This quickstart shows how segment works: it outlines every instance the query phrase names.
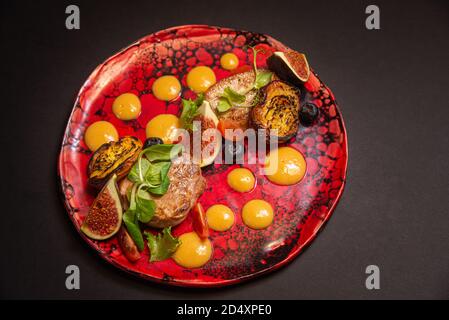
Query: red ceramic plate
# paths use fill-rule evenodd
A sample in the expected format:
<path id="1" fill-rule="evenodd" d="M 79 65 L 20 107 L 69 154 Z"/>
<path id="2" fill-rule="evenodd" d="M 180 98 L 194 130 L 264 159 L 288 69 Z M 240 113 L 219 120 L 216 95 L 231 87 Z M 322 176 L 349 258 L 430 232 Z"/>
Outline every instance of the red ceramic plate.
<path id="1" fill-rule="evenodd" d="M 302 152 L 307 161 L 307 174 L 301 182 L 292 186 L 278 186 L 269 182 L 256 165 L 247 166 L 256 174 L 257 186 L 251 193 L 240 194 L 231 190 L 226 182 L 226 175 L 235 165 L 213 165 L 202 171 L 209 185 L 200 200 L 205 208 L 217 203 L 228 204 L 236 214 L 236 224 L 228 231 L 219 233 L 212 231 L 210 236 L 214 249 L 212 259 L 202 268 L 189 270 L 179 266 L 171 259 L 155 263 L 148 262 L 148 248 L 137 263 L 131 263 L 123 256 L 115 238 L 103 242 L 93 241 L 80 232 L 81 236 L 107 261 L 120 268 L 143 278 L 173 285 L 207 287 L 234 284 L 277 269 L 293 259 L 311 242 L 333 211 L 343 191 L 347 165 L 347 139 L 342 117 L 332 93 L 313 72 L 301 92 L 302 103 L 313 102 L 320 108 L 319 123 L 309 128 L 301 127 L 292 146 Z M 240 66 L 251 65 L 252 57 L 247 55 L 249 45 L 264 49 L 264 53 L 257 57 L 259 67 L 266 66 L 266 56 L 276 50 L 287 50 L 287 46 L 266 35 L 244 31 L 199 25 L 190 25 L 172 28 L 146 36 L 113 56 L 96 68 L 82 87 L 76 101 L 65 132 L 59 159 L 59 172 L 65 204 L 71 220 L 78 231 L 82 222 L 95 195 L 87 187 L 87 164 L 91 155 L 84 143 L 83 136 L 88 125 L 99 120 L 107 120 L 114 124 L 121 136 L 134 135 L 144 141 L 146 123 L 157 114 L 165 113 L 180 114 L 180 101 L 168 103 L 157 100 L 151 93 L 152 84 L 157 77 L 166 74 L 175 74 L 186 89 L 185 74 L 195 65 L 209 65 L 215 72 L 218 80 L 227 77 L 231 73 L 220 68 L 219 58 L 223 53 L 232 52 L 239 56 Z M 241 222 L 241 209 L 247 200 L 261 198 L 271 203 L 275 211 L 274 223 L 263 231 L 250 229 Z M 113 115 L 111 108 L 114 98 L 125 92 L 133 92 L 140 97 L 142 104 L 142 114 L 137 120 L 126 122 L 119 120 Z M 192 230 L 192 222 L 189 216 L 182 224 L 173 229 L 173 234 L 178 235 Z M 183 96 L 188 96 L 192 93 L 184 88 Z"/>

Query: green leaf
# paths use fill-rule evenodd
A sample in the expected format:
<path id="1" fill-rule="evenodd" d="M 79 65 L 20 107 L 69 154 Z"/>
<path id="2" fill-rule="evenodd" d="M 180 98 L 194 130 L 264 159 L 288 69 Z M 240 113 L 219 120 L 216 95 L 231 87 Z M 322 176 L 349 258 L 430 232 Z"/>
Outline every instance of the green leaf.
<path id="1" fill-rule="evenodd" d="M 157 186 L 161 184 L 162 180 L 162 173 L 168 171 L 167 166 L 168 168 L 172 165 L 170 161 L 160 161 L 162 162 L 151 163 L 146 173 L 145 174 L 145 181 L 149 184 L 153 186 Z"/>
<path id="2" fill-rule="evenodd" d="M 232 106 L 230 102 L 229 102 L 227 98 L 221 97 L 220 96 L 219 101 L 217 106 L 217 110 L 222 113 L 228 111 Z"/>
<path id="3" fill-rule="evenodd" d="M 147 148 L 142 151 L 143 153 L 150 162 L 159 161 L 171 161 L 173 157 L 177 156 L 183 149 L 183 146 L 180 144 L 157 144 L 159 145 L 154 145 Z"/>
<path id="4" fill-rule="evenodd" d="M 182 112 L 180 118 L 183 119 L 187 118 L 188 117 L 195 112 L 195 105 L 194 101 L 185 99 L 182 99 L 182 103 L 183 107 Z"/>
<path id="5" fill-rule="evenodd" d="M 203 103 L 205 99 L 205 97 L 203 93 L 200 93 L 195 100 L 195 103 L 197 107 L 201 106 Z"/>
<path id="6" fill-rule="evenodd" d="M 171 162 L 167 162 L 169 163 L 165 163 L 161 168 L 160 175 L 161 173 L 161 180 L 164 181 L 166 177 L 167 178 L 169 170 L 171 166 Z"/>
<path id="7" fill-rule="evenodd" d="M 255 89 L 259 89 L 267 85 L 271 82 L 272 77 L 272 73 L 270 72 L 257 72 L 254 87 Z"/>
<path id="8" fill-rule="evenodd" d="M 246 97 L 244 94 L 240 94 L 234 90 L 229 87 L 226 87 L 224 90 L 222 97 L 227 99 L 229 102 L 234 103 L 241 103 L 245 102 Z"/>
<path id="9" fill-rule="evenodd" d="M 196 114 L 198 108 L 196 106 L 194 102 L 190 100 L 182 99 L 183 110 L 182 111 L 180 118 L 182 125 L 185 129 L 189 129 L 192 123 L 193 118 Z"/>
<path id="10" fill-rule="evenodd" d="M 166 193 L 169 187 L 170 183 L 168 176 L 168 172 L 171 166 L 171 158 L 178 154 L 182 151 L 182 145 L 164 144 L 159 145 L 154 145 L 142 151 L 137 162 L 133 167 L 128 175 L 129 179 L 135 183 L 128 197 L 130 202 L 129 209 L 123 214 L 123 221 L 129 233 L 139 250 L 142 251 L 144 247 L 143 235 L 140 229 L 139 221 L 143 223 L 148 223 L 153 217 L 155 212 L 156 206 L 155 202 L 152 198 L 151 194 L 162 195 Z"/>
<path id="11" fill-rule="evenodd" d="M 123 218 L 123 220 L 125 224 L 126 228 L 139 250 L 141 252 L 144 248 L 144 242 L 140 227 L 136 218 L 136 214 L 134 210 L 129 210 L 129 209 L 124 213 Z"/>
<path id="12" fill-rule="evenodd" d="M 139 161 L 133 165 L 133 166 L 128 175 L 128 179 L 135 183 L 142 182 L 144 182 L 140 180 L 139 167 Z M 146 159 L 144 158 L 140 159 L 140 160 L 142 172 L 142 176 L 144 177 L 150 165 L 150 162 Z"/>
<path id="13" fill-rule="evenodd" d="M 136 198 L 136 203 L 137 207 L 136 212 L 138 221 L 142 222 L 143 223 L 147 223 L 153 218 L 156 206 L 155 202 L 153 200 L 148 192 L 144 190 L 141 190 L 137 193 Z"/>
<path id="14" fill-rule="evenodd" d="M 187 129 L 192 129 L 192 123 L 194 118 L 199 114 L 198 110 L 199 108 L 202 104 L 204 100 L 204 96 L 203 94 L 199 94 L 196 99 L 192 101 L 191 99 L 187 100 L 188 99 L 182 99 L 182 101 L 183 109 L 181 114 L 180 119 L 184 128 Z"/>
<path id="15" fill-rule="evenodd" d="M 166 193 L 169 187 L 170 183 L 168 176 L 166 176 L 162 181 L 160 185 L 156 187 L 154 187 L 148 188 L 148 191 L 153 194 L 158 195 L 162 195 Z"/>
<path id="16" fill-rule="evenodd" d="M 159 162 L 161 163 L 157 163 L 159 171 L 158 172 L 159 179 L 159 183 L 149 187 L 148 190 L 150 193 L 158 195 L 162 195 L 166 193 L 168 189 L 170 182 L 169 178 L 168 177 L 168 173 L 171 166 L 171 162 Z M 154 181 L 156 180 L 155 178 Z"/>
<path id="17" fill-rule="evenodd" d="M 225 112 L 232 108 L 233 104 L 239 104 L 245 102 L 246 98 L 245 94 L 240 94 L 231 88 L 230 87 L 226 87 L 223 92 L 223 93 L 220 97 L 218 102 L 217 109 L 220 112 Z"/>
<path id="18" fill-rule="evenodd" d="M 156 235 L 156 236 L 148 232 L 144 232 L 147 238 L 147 244 L 151 254 L 150 257 L 150 262 L 161 261 L 170 258 L 179 246 L 180 242 L 178 238 L 172 236 L 171 231 L 171 227 L 167 227 L 169 228 L 164 228 L 162 232 Z"/>
<path id="19" fill-rule="evenodd" d="M 130 203 L 129 208 L 131 211 L 135 211 L 136 209 L 136 193 L 138 188 L 138 184 L 136 183 L 135 183 L 132 188 L 131 193 L 129 197 L 129 201 Z"/>

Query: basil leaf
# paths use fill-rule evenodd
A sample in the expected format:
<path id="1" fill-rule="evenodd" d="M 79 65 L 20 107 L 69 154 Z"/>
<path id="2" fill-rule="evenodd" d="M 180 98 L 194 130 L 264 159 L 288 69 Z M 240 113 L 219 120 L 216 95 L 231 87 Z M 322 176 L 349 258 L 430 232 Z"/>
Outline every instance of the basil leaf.
<path id="1" fill-rule="evenodd" d="M 246 96 L 242 94 L 240 94 L 229 87 L 226 87 L 222 96 L 222 97 L 226 98 L 229 102 L 240 103 L 241 103 L 245 102 Z"/>
<path id="2" fill-rule="evenodd" d="M 134 210 L 128 210 L 124 213 L 123 217 L 123 221 L 125 224 L 126 228 L 139 250 L 141 252 L 144 248 L 144 243 L 142 234 L 139 225 L 137 220 L 136 222 L 136 214 Z"/>
<path id="3" fill-rule="evenodd" d="M 154 187 L 149 187 L 148 190 L 150 193 L 158 195 L 162 195 L 166 193 L 170 184 L 170 181 L 168 177 L 168 173 L 171 166 L 171 162 L 162 162 L 160 167 L 160 171 L 159 173 L 161 181 L 160 184 Z"/>
<path id="4" fill-rule="evenodd" d="M 141 190 L 137 193 L 136 200 L 137 208 L 136 210 L 137 218 L 140 222 L 144 223 L 148 223 L 152 218 L 154 215 L 156 205 L 154 201 L 150 196 L 147 191 Z"/>
<path id="5" fill-rule="evenodd" d="M 157 234 L 156 236 L 148 232 L 144 232 L 147 238 L 147 244 L 150 251 L 150 262 L 161 261 L 170 258 L 175 251 L 178 247 L 180 243 L 179 239 L 175 237 L 171 234 L 171 227 L 163 229 L 162 233 Z"/>
<path id="6" fill-rule="evenodd" d="M 133 182 L 135 183 L 142 182 L 144 182 L 140 180 L 139 167 L 139 162 L 136 162 L 133 166 L 128 175 L 128 179 Z M 147 159 L 143 158 L 141 160 L 142 176 L 144 177 L 150 165 L 150 163 Z"/>
<path id="7" fill-rule="evenodd" d="M 271 82 L 272 77 L 272 73 L 270 72 L 258 72 L 256 75 L 256 77 L 254 87 L 255 89 L 259 89 L 265 86 Z"/>
<path id="8" fill-rule="evenodd" d="M 159 184 L 162 183 L 167 176 L 167 175 L 172 163 L 169 161 L 167 162 L 160 162 L 155 164 L 156 167 L 157 165 L 157 169 L 159 174 L 160 182 Z"/>
<path id="9" fill-rule="evenodd" d="M 149 184 L 153 186 L 157 186 L 161 184 L 162 180 L 162 173 L 163 169 L 165 171 L 167 166 L 170 167 L 171 163 L 170 161 L 167 162 L 165 161 L 161 162 L 157 162 L 153 164 L 150 164 L 150 165 L 145 175 L 145 181 Z"/>
<path id="10" fill-rule="evenodd" d="M 183 150 L 183 146 L 180 144 L 157 144 L 159 145 L 154 145 L 149 147 L 142 151 L 145 155 L 148 160 L 152 162 L 155 161 L 170 161 L 176 156 Z"/>
<path id="11" fill-rule="evenodd" d="M 162 195 L 166 193 L 169 187 L 170 183 L 168 176 L 166 176 L 162 181 L 160 185 L 156 187 L 154 187 L 148 188 L 148 191 L 153 194 L 158 195 Z"/>
<path id="12" fill-rule="evenodd" d="M 228 111 L 232 106 L 228 100 L 229 99 L 223 98 L 225 97 L 220 97 L 218 102 L 217 109 L 218 111 L 222 113 Z"/>
<path id="13" fill-rule="evenodd" d="M 163 163 L 165 164 L 161 166 L 161 170 L 160 172 L 161 176 L 161 180 L 164 181 L 164 180 L 167 176 L 170 168 L 171 166 L 171 162 L 166 162 L 168 163 Z"/>

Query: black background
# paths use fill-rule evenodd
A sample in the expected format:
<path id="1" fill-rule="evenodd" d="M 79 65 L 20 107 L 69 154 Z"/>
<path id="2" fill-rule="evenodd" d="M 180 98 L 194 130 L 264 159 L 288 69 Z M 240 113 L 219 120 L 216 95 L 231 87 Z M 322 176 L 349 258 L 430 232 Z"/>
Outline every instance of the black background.
<path id="1" fill-rule="evenodd" d="M 372 1 L 210 1 L 73 1 L 2 1 L 1 16 L 2 33 L 1 162 L 2 181 L 0 298 L 45 298 L 246 299 L 351 298 L 358 299 L 449 298 L 449 134 L 448 71 L 449 7 L 447 1 L 373 1 L 381 10 L 381 31 L 368 31 L 365 27 L 365 8 Z M 192 23 L 216 25 L 267 33 L 290 46 L 307 54 L 310 62 L 337 97 L 346 123 L 349 140 L 349 163 L 347 187 L 334 215 L 312 245 L 287 267 L 256 280 L 228 288 L 200 290 L 167 287 L 139 280 L 105 263 L 79 237 L 70 222 L 61 201 L 56 173 L 56 163 L 63 132 L 77 91 L 93 69 L 107 57 L 144 35 L 172 26 Z M 81 30 L 65 30 L 65 6 L 76 3 L 81 8 Z M 65 266 L 77 264 L 81 271 L 81 290 L 71 291 L 65 289 Z M 365 288 L 365 267 L 371 264 L 379 265 L 381 272 L 381 289 L 370 291 Z"/>

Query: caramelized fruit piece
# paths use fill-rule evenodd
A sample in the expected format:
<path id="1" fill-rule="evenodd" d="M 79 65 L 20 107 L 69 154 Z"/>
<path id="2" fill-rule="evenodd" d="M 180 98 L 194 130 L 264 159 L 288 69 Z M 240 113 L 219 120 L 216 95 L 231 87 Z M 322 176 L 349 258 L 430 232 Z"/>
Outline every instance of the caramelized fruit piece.
<path id="1" fill-rule="evenodd" d="M 88 181 L 90 185 L 97 188 L 101 188 L 108 179 L 114 174 L 116 174 L 119 180 L 127 175 L 130 170 L 137 159 L 142 148 L 142 144 L 140 140 L 131 136 L 125 136 L 118 141 L 104 144 L 95 152 L 89 162 L 88 169 Z"/>
<path id="2" fill-rule="evenodd" d="M 126 258 L 132 262 L 139 260 L 141 256 L 138 249 L 136 245 L 129 234 L 126 229 L 122 226 L 119 231 L 118 234 L 118 242 Z"/>
<path id="3" fill-rule="evenodd" d="M 251 111 L 251 124 L 257 129 L 266 129 L 268 134 L 274 136 L 277 129 L 277 136 L 280 141 L 286 141 L 295 135 L 299 126 L 299 117 L 300 101 L 298 89 L 282 81 L 278 80 L 272 82 L 263 89 L 263 97 L 262 102 L 255 106 Z"/>

